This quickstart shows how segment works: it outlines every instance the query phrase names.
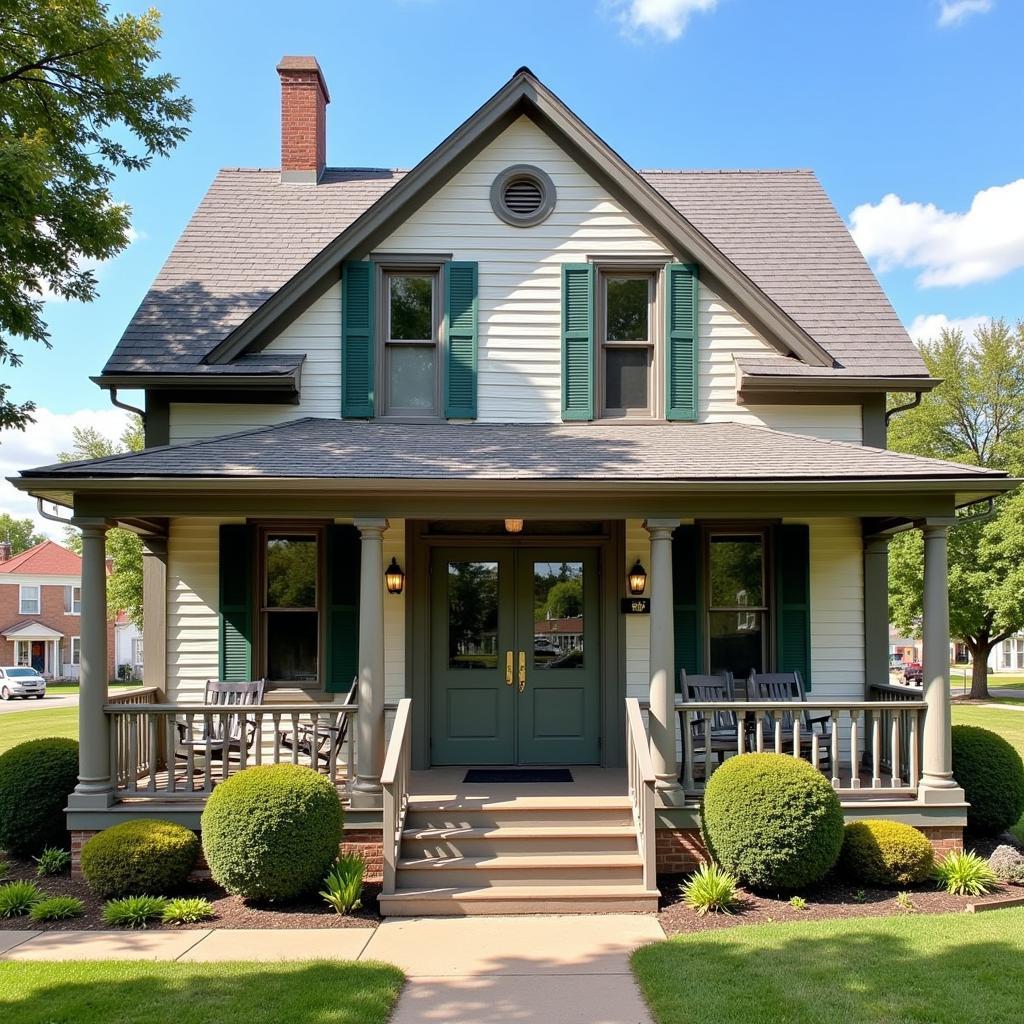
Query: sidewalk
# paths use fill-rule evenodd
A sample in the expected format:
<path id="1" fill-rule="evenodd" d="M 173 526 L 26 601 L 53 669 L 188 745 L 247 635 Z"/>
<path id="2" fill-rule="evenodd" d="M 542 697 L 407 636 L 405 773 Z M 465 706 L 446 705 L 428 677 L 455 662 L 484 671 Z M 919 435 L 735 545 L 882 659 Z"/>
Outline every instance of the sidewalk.
<path id="1" fill-rule="evenodd" d="M 656 918 L 637 915 L 581 916 L 389 919 L 376 928 L 268 930 L 198 930 L 145 932 L 0 931 L 0 960 L 84 960 L 109 959 L 202 961 L 335 959 L 377 960 L 398 965 L 408 978 L 391 1024 L 551 1024 L 650 1024 L 650 1018 L 629 969 L 628 956 L 635 947 L 665 938 Z"/>

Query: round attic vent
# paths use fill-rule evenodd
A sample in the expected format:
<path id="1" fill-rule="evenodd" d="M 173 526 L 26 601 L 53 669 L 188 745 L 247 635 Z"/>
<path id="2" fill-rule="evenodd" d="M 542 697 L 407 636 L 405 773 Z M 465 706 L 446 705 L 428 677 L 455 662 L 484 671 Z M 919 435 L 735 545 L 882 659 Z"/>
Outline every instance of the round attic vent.
<path id="1" fill-rule="evenodd" d="M 555 206 L 556 194 L 552 181 L 545 172 L 531 165 L 514 165 L 501 172 L 493 182 L 490 195 L 492 208 L 498 217 L 507 223 L 520 227 L 527 227 L 543 222 Z"/>

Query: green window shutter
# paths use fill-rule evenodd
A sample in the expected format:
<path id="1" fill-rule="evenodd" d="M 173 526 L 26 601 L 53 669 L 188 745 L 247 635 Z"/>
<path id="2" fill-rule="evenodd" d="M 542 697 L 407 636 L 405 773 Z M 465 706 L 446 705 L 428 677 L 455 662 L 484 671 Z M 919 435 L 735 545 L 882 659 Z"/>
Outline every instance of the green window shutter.
<path id="1" fill-rule="evenodd" d="M 478 265 L 474 262 L 451 262 L 446 266 L 445 285 L 447 344 L 445 399 L 445 414 L 447 418 L 475 419 L 477 412 L 476 394 L 478 322 Z"/>
<path id="2" fill-rule="evenodd" d="M 784 524 L 777 527 L 775 559 L 776 571 L 776 669 L 782 672 L 798 670 L 807 689 L 811 689 L 811 636 L 809 527 L 805 524 Z"/>
<path id="3" fill-rule="evenodd" d="M 358 530 L 352 525 L 332 525 L 327 528 L 326 543 L 326 616 L 325 687 L 327 691 L 347 693 L 358 670 L 358 640 L 361 543 Z"/>
<path id="4" fill-rule="evenodd" d="M 698 270 L 696 265 L 674 263 L 667 266 L 666 341 L 666 418 L 670 420 L 693 420 L 697 419 L 698 373 Z"/>
<path id="5" fill-rule="evenodd" d="M 562 420 L 592 420 L 594 407 L 593 382 L 594 303 L 593 296 L 594 274 L 592 264 L 562 264 Z"/>
<path id="6" fill-rule="evenodd" d="M 374 322 L 374 265 L 364 261 L 345 261 L 342 268 L 342 416 L 352 418 L 371 418 L 374 414 L 374 363 L 375 345 Z"/>
<path id="7" fill-rule="evenodd" d="M 224 681 L 250 681 L 253 677 L 252 647 L 253 629 L 253 600 L 252 573 L 253 561 L 252 528 L 243 524 L 221 524 L 219 534 L 219 678 Z"/>
<path id="8" fill-rule="evenodd" d="M 675 669 L 675 686 L 678 691 L 680 668 L 691 674 L 703 672 L 702 614 L 703 610 L 699 527 L 692 525 L 682 525 L 675 530 L 672 541 Z"/>

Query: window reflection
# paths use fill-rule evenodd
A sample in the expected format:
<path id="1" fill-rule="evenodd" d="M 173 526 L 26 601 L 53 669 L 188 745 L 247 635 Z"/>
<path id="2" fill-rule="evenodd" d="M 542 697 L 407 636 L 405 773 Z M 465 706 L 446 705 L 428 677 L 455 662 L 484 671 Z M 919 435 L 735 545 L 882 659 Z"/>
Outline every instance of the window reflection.
<path id="1" fill-rule="evenodd" d="M 462 670 L 493 669 L 497 663 L 499 569 L 496 562 L 461 561 L 448 563 L 448 668 Z"/>
<path id="2" fill-rule="evenodd" d="M 533 666 L 539 669 L 561 669 L 582 667 L 584 656 L 584 589 L 583 566 L 582 562 L 534 562 L 533 571 L 534 625 Z"/>

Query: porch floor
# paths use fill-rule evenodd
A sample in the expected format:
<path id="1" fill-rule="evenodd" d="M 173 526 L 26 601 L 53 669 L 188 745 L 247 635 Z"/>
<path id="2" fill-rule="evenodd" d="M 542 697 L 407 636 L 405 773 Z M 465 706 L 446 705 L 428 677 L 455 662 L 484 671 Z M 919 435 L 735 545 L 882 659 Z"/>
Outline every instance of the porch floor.
<path id="1" fill-rule="evenodd" d="M 497 802 L 518 797 L 541 798 L 567 798 L 622 796 L 628 795 L 625 769 L 611 769 L 594 766 L 569 766 L 572 782 L 529 782 L 468 783 L 464 781 L 469 767 L 438 767 L 410 773 L 410 796 L 435 801 L 464 801 L 468 804 Z"/>

